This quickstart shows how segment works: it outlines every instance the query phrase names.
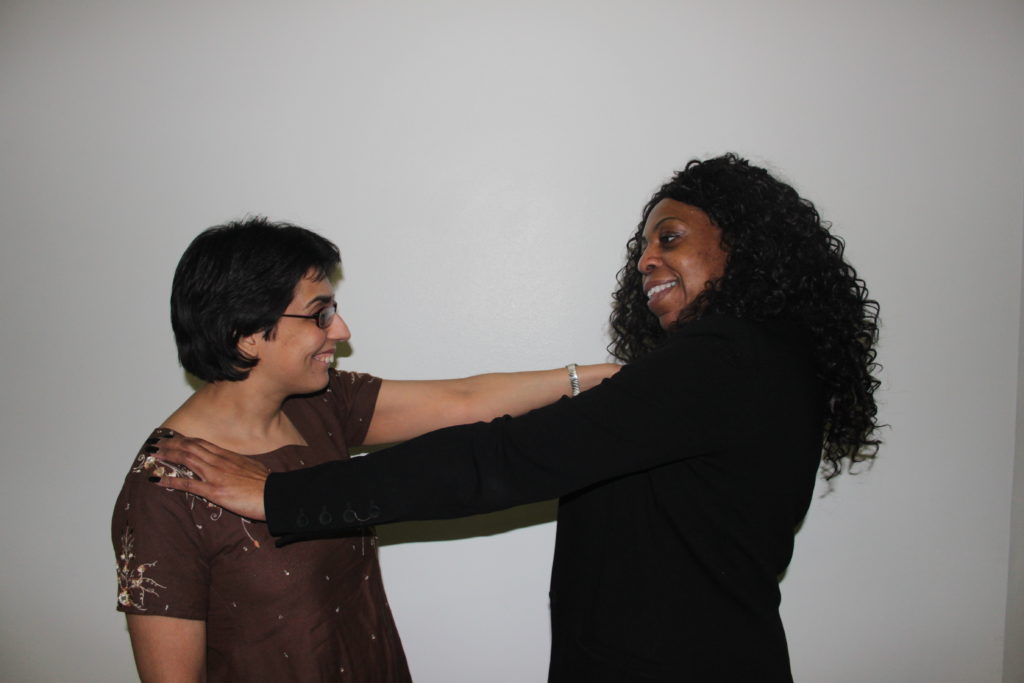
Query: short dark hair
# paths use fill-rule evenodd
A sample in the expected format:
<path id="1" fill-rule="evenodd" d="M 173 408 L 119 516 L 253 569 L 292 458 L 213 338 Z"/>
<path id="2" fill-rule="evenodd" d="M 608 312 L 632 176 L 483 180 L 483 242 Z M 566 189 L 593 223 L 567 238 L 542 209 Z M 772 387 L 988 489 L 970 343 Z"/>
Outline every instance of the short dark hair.
<path id="1" fill-rule="evenodd" d="M 173 280 L 171 299 L 171 319 L 180 363 L 189 373 L 206 382 L 244 380 L 258 361 L 241 353 L 237 346 L 241 338 L 260 332 L 269 340 L 280 317 L 292 300 L 297 284 L 311 272 L 317 280 L 330 276 L 340 263 L 339 249 L 331 242 L 307 229 L 284 222 L 270 222 L 264 217 L 254 217 L 208 228 L 193 240 L 180 259 Z"/>

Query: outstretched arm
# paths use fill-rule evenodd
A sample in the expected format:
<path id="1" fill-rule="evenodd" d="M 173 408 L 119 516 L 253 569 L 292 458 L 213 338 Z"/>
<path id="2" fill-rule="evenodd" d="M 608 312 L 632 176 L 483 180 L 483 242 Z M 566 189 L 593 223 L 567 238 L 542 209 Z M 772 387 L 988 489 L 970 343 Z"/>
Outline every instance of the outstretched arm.
<path id="1" fill-rule="evenodd" d="M 494 373 L 453 380 L 419 381 L 383 381 L 367 436 L 362 443 L 369 445 L 406 440 L 443 427 L 486 420 L 503 414 L 519 414 L 572 394 L 568 371 L 562 368 L 553 370 L 512 373 Z M 268 472 L 266 467 L 253 459 L 233 453 L 201 439 L 177 436 L 160 440 L 158 457 L 190 468 L 200 479 L 165 477 L 159 481 L 161 486 L 186 491 L 210 500 L 239 515 L 256 520 L 265 520 L 263 491 Z M 613 364 L 577 366 L 581 390 L 589 389 L 618 372 L 621 366 Z"/>
<path id="2" fill-rule="evenodd" d="M 553 402 L 563 396 L 572 396 L 569 374 L 564 367 L 555 370 L 485 374 L 460 379 L 421 381 L 383 380 L 364 444 L 373 445 L 403 441 L 443 427 L 493 419 L 506 414 L 514 416 Z M 613 364 L 577 365 L 581 390 L 587 390 L 618 371 L 621 366 Z"/>
<path id="3" fill-rule="evenodd" d="M 190 491 L 246 517 L 268 520 L 271 533 L 313 536 L 353 526 L 400 520 L 447 518 L 479 513 L 558 496 L 607 479 L 723 448 L 737 435 L 736 421 L 752 409 L 748 364 L 739 360 L 730 341 L 717 335 L 690 335 L 677 338 L 596 388 L 572 400 L 565 399 L 519 417 L 453 427 L 431 433 L 367 457 L 329 463 L 314 468 L 268 476 L 260 464 L 192 440 L 161 442 L 159 457 L 190 467 L 202 480 L 164 479 L 160 485 Z"/>

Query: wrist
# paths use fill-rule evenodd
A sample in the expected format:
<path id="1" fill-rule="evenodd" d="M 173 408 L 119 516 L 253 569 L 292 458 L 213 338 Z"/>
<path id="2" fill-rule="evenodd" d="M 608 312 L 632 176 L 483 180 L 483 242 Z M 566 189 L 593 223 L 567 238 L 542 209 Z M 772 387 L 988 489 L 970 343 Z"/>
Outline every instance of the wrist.
<path id="1" fill-rule="evenodd" d="M 604 364 L 582 365 L 576 366 L 580 381 L 581 390 L 585 391 L 597 386 L 605 379 L 614 375 L 622 368 L 619 364 L 605 363 Z"/>

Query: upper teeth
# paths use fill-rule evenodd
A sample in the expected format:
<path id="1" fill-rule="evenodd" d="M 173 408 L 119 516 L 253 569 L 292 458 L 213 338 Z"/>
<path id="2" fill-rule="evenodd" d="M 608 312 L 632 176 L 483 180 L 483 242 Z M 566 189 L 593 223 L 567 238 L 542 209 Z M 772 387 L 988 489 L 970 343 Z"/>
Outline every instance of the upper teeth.
<path id="1" fill-rule="evenodd" d="M 673 281 L 650 288 L 647 292 L 648 299 L 652 298 L 657 294 L 668 289 L 677 285 L 677 281 Z"/>

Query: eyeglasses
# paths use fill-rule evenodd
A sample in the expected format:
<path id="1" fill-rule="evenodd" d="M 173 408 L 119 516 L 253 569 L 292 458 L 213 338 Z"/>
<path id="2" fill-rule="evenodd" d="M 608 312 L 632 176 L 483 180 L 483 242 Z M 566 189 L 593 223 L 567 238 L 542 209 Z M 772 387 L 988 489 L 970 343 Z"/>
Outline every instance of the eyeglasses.
<path id="1" fill-rule="evenodd" d="M 289 314 L 282 314 L 281 317 L 285 317 L 307 319 L 315 320 L 319 329 L 327 329 L 332 323 L 334 318 L 337 313 L 337 303 L 333 302 L 319 310 L 317 313 L 309 315 Z"/>

